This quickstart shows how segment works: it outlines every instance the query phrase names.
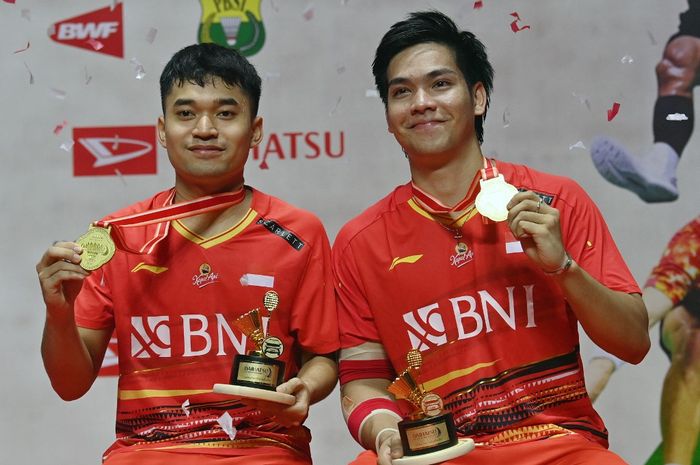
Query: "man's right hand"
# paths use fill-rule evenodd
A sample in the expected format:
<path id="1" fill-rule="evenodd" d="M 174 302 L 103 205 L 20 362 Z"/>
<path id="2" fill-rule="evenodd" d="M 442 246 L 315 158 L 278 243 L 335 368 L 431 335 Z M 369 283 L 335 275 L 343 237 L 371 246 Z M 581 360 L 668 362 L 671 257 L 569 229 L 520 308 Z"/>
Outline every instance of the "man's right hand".
<path id="1" fill-rule="evenodd" d="M 392 465 L 392 460 L 403 457 L 403 449 L 399 433 L 395 431 L 380 432 L 380 437 L 377 438 L 377 465 Z"/>
<path id="2" fill-rule="evenodd" d="M 82 286 L 83 281 L 90 273 L 80 266 L 82 249 L 78 244 L 71 242 L 57 242 L 48 248 L 36 266 L 43 297 L 46 306 L 47 312 L 57 317 L 65 317 L 72 313 L 75 300 Z"/>

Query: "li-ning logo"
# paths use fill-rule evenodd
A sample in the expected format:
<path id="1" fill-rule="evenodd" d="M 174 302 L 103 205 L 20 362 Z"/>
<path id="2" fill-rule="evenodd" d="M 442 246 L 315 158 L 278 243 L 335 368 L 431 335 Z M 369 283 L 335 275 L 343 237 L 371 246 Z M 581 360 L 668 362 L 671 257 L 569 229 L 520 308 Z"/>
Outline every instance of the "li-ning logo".
<path id="1" fill-rule="evenodd" d="M 74 176 L 112 175 L 117 174 L 156 174 L 155 126 L 134 126 L 126 127 L 73 128 L 73 139 L 77 142 L 74 147 Z"/>
<path id="2" fill-rule="evenodd" d="M 199 44 L 212 42 L 222 46 L 237 49 L 243 56 L 250 56 L 256 54 L 262 47 L 265 41 L 265 29 L 262 21 L 261 10 L 261 0 L 200 0 L 202 11 L 198 35 Z"/>
<path id="3" fill-rule="evenodd" d="M 202 288 L 211 284 L 213 284 L 219 281 L 219 274 L 212 271 L 211 267 L 208 263 L 203 263 L 199 268 L 199 274 L 197 274 L 192 277 L 193 285 L 199 288 Z"/>
<path id="4" fill-rule="evenodd" d="M 113 7 L 107 7 L 57 22 L 50 27 L 48 32 L 51 39 L 59 43 L 121 58 L 124 58 L 123 22 L 122 3 L 118 3 Z"/>
<path id="5" fill-rule="evenodd" d="M 152 316 L 146 317 L 132 316 L 131 321 L 133 330 L 131 336 L 131 357 L 138 358 L 171 357 L 171 345 L 170 330 L 168 324 L 169 316 Z"/>

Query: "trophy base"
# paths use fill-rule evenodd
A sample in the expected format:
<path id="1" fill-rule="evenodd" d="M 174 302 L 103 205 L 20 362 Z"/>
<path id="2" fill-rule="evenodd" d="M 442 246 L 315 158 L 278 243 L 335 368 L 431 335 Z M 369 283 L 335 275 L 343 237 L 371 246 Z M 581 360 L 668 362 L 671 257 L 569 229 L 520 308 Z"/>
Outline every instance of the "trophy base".
<path id="1" fill-rule="evenodd" d="M 239 397 L 265 401 L 288 405 L 293 405 L 296 400 L 295 396 L 288 394 L 269 390 L 229 384 L 220 384 L 218 383 L 213 386 L 213 393 L 224 394 Z"/>
<path id="2" fill-rule="evenodd" d="M 454 445 L 445 449 L 420 455 L 408 456 L 392 460 L 392 465 L 430 465 L 442 462 L 456 458 L 466 454 L 474 449 L 475 445 L 473 440 L 470 438 L 462 438 Z"/>

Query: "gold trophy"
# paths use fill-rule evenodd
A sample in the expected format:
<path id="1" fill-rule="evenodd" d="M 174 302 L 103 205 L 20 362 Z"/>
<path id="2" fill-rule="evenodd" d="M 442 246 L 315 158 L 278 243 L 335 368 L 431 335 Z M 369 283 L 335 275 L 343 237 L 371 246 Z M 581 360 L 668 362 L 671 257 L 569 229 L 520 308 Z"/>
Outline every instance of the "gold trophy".
<path id="1" fill-rule="evenodd" d="M 295 397 L 288 394 L 276 392 L 276 387 L 284 381 L 285 363 L 278 359 L 284 351 L 284 345 L 279 338 L 266 335 L 263 328 L 260 312 L 257 308 L 246 313 L 235 320 L 233 324 L 254 343 L 255 349 L 245 354 L 237 354 L 234 358 L 233 367 L 228 385 L 222 384 L 214 384 L 214 392 L 271 401 L 290 405 L 295 402 Z M 280 299 L 275 291 L 269 291 L 264 295 L 263 304 L 270 314 L 274 311 Z"/>
<path id="2" fill-rule="evenodd" d="M 398 427 L 405 457 L 391 461 L 396 465 L 427 465 L 437 463 L 463 455 L 472 450 L 474 446 L 473 440 L 469 439 L 462 440 L 458 439 L 452 413 L 444 410 L 443 402 L 440 396 L 432 392 L 426 392 L 423 387 L 418 381 L 421 366 L 423 361 L 421 351 L 413 350 L 406 355 L 408 366 L 387 389 L 398 399 L 406 399 L 415 409 L 407 418 L 398 423 Z"/>

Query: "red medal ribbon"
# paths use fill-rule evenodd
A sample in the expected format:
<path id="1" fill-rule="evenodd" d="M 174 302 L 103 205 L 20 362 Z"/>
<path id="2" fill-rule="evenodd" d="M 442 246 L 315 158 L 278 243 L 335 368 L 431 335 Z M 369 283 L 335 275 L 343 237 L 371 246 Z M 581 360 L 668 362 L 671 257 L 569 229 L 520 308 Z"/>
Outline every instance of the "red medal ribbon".
<path id="1" fill-rule="evenodd" d="M 219 210 L 239 204 L 245 199 L 245 188 L 241 187 L 237 191 L 201 197 L 194 200 L 173 204 L 175 189 L 170 193 L 163 207 L 112 219 L 97 221 L 92 224 L 98 227 L 108 228 L 118 248 L 128 252 L 138 254 L 151 253 L 156 244 L 166 237 L 169 231 L 170 221 L 193 216 L 212 211 Z M 120 229 L 157 224 L 158 226 L 153 237 L 142 246 L 140 250 L 133 249 L 126 245 Z"/>
<path id="2" fill-rule="evenodd" d="M 464 198 L 451 207 L 445 205 L 437 199 L 419 188 L 416 184 L 412 182 L 411 186 L 414 198 L 424 210 L 431 214 L 447 214 L 464 210 L 473 203 L 476 196 L 479 177 L 475 177 L 467 191 Z M 498 175 L 498 171 L 495 165 L 495 162 L 484 157 L 484 168 L 480 170 L 480 178 L 485 180 L 493 178 Z"/>

